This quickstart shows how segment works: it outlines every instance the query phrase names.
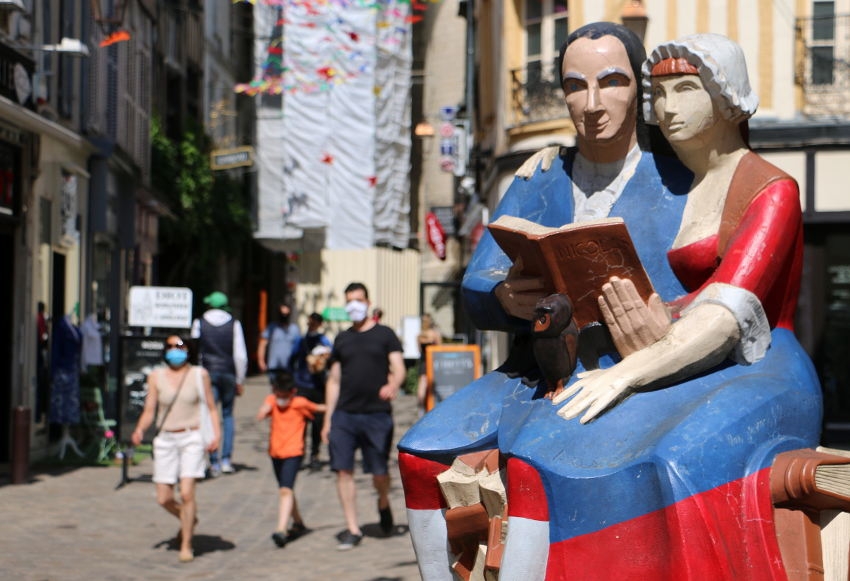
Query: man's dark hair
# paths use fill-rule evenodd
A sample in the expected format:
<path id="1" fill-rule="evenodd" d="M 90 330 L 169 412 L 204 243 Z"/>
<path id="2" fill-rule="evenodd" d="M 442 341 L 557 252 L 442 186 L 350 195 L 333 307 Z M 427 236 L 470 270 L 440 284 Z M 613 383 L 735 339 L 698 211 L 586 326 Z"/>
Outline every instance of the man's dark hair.
<path id="1" fill-rule="evenodd" d="M 345 288 L 344 293 L 345 294 L 359 290 L 363 291 L 365 298 L 369 299 L 368 298 L 368 291 L 366 287 L 363 283 L 357 282 L 352 282 Z"/>
<path id="2" fill-rule="evenodd" d="M 641 85 L 642 74 L 641 69 L 643 63 L 646 59 L 646 52 L 641 40 L 635 33 L 622 25 L 610 22 L 595 22 L 583 26 L 572 32 L 561 46 L 557 63 L 558 67 L 558 76 L 561 87 L 563 88 L 563 61 L 567 49 L 572 43 L 581 38 L 596 40 L 604 36 L 612 36 L 618 39 L 625 49 L 636 83 L 637 97 L 636 101 L 637 111 L 636 129 L 638 144 L 641 150 L 668 155 L 674 155 L 668 143 L 661 134 L 659 128 L 646 126 L 643 116 L 643 93 Z"/>
<path id="3" fill-rule="evenodd" d="M 558 59 L 558 72 L 560 84 L 563 88 L 563 62 L 565 53 L 569 45 L 581 38 L 596 40 L 604 36 L 613 36 L 621 42 L 627 54 L 636 82 L 640 85 L 642 63 L 647 59 L 645 49 L 640 39 L 634 32 L 619 24 L 608 22 L 597 22 L 585 25 L 572 32 L 561 46 Z"/>
<path id="4" fill-rule="evenodd" d="M 323 324 L 324 320 L 323 316 L 317 312 L 313 312 L 308 316 L 309 320 L 314 322 L 318 324 Z"/>

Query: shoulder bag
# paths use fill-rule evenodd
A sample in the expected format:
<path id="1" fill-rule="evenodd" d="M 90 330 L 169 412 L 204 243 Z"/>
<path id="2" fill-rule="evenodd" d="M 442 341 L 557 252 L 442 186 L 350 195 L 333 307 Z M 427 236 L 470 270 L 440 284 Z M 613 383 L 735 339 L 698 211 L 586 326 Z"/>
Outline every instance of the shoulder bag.
<path id="1" fill-rule="evenodd" d="M 212 424 L 212 420 L 206 398 L 205 391 L 202 379 L 201 368 L 199 365 L 196 369 L 196 384 L 199 396 L 200 412 L 200 431 L 203 443 L 205 448 L 212 442 L 215 432 Z"/>

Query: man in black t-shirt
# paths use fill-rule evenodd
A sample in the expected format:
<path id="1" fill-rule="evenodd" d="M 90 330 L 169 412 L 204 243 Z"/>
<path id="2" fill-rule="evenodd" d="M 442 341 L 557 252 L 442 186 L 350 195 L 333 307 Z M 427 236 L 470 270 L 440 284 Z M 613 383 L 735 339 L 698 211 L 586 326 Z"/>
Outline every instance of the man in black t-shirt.
<path id="1" fill-rule="evenodd" d="M 337 535 L 340 550 L 352 549 L 362 540 L 362 532 L 358 523 L 356 507 L 356 491 L 353 475 L 355 450 L 360 447 L 364 472 L 372 474 L 374 486 L 377 492 L 381 528 L 387 536 L 394 530 L 388 495 L 390 486 L 388 463 L 394 428 L 391 402 L 398 394 L 405 377 L 405 370 L 400 340 L 391 329 L 367 317 L 370 304 L 366 287 L 361 283 L 354 282 L 345 289 L 346 309 L 353 326 L 337 336 L 332 350 L 326 392 L 327 409 L 321 438 L 329 443 L 331 467 L 337 474 L 337 488 L 347 527 Z"/>

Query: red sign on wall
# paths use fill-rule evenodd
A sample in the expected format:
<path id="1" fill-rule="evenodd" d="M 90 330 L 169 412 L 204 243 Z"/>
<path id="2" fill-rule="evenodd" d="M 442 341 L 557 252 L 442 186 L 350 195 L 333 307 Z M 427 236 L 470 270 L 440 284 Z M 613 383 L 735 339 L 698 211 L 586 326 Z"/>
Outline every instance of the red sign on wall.
<path id="1" fill-rule="evenodd" d="M 425 218 L 426 235 L 429 244 L 436 255 L 441 260 L 446 260 L 446 237 L 442 225 L 437 217 L 433 212 L 429 212 Z"/>

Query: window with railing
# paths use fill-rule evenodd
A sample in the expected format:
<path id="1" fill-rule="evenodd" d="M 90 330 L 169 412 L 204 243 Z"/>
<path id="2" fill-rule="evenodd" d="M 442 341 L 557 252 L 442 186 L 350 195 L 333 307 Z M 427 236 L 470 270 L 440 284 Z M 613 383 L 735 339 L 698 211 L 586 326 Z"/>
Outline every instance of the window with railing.
<path id="1" fill-rule="evenodd" d="M 513 110 L 514 114 L 513 126 L 559 119 L 566 117 L 568 113 L 564 102 L 564 95 L 559 83 L 558 67 L 557 58 L 545 63 L 537 62 L 531 67 L 511 70 Z"/>
<path id="2" fill-rule="evenodd" d="M 804 113 L 811 115 L 832 116 L 850 116 L 850 101 L 846 98 L 850 90 L 850 14 L 837 14 L 836 9 L 836 2 L 831 0 L 815 0 L 812 5 L 812 17 L 797 19 L 798 45 L 802 52 L 798 60 L 797 83 L 804 89 Z"/>
<path id="3" fill-rule="evenodd" d="M 525 123 L 552 118 L 552 97 L 561 92 L 558 84 L 557 57 L 560 46 L 566 40 L 568 33 L 568 0 L 523 0 L 524 56 L 524 67 L 512 71 L 513 93 L 515 109 L 517 114 L 517 123 Z"/>

